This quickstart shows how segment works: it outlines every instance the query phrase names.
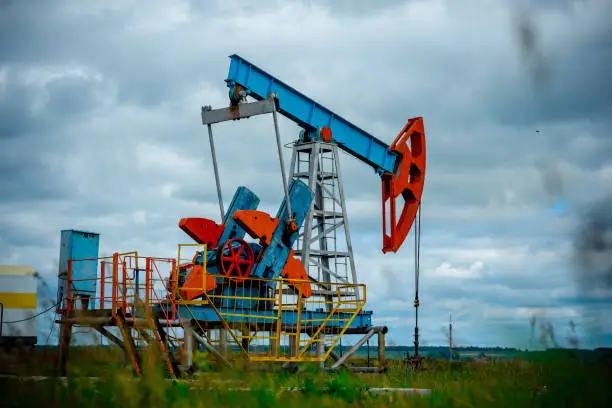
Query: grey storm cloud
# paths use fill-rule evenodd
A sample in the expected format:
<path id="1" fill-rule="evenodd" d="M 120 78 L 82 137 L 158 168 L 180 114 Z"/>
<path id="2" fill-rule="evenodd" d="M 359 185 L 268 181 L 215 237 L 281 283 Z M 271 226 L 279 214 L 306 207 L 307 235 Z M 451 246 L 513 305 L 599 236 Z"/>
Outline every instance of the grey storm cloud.
<path id="1" fill-rule="evenodd" d="M 592 313 L 605 317 L 606 304 L 584 309 L 590 298 L 578 290 L 570 264 L 572 244 L 584 210 L 611 188 L 612 85 L 608 73 L 612 67 L 611 3 L 603 0 L 494 2 L 471 0 L 458 4 L 441 0 L 415 0 L 383 2 L 318 0 L 254 2 L 218 1 L 138 2 L 0 1 L 0 263 L 32 263 L 53 288 L 61 228 L 79 228 L 102 233 L 101 252 L 134 250 L 157 256 L 174 256 L 177 244 L 188 239 L 176 226 L 182 216 L 219 217 L 207 136 L 200 122 L 201 105 L 227 106 L 225 83 L 230 53 L 240 54 L 390 144 L 410 116 L 425 117 L 428 163 L 424 196 L 421 260 L 423 334 L 430 344 L 446 341 L 438 327 L 453 309 L 470 335 L 464 340 L 481 344 L 506 342 L 520 327 L 528 337 L 530 310 L 550 308 L 549 319 L 558 326 L 573 318 L 578 332 L 585 330 Z M 380 179 L 364 164 L 342 152 L 341 165 L 358 272 L 371 294 L 369 305 L 379 319 L 388 319 L 396 343 L 411 343 L 413 235 L 398 255 L 381 255 Z M 259 117 L 214 127 L 224 202 L 228 204 L 237 186 L 247 186 L 260 196 L 262 209 L 275 213 L 283 195 L 271 118 Z M 282 142 L 287 145 L 298 136 L 297 126 L 281 117 Z M 592 344 L 612 343 L 612 327 L 601 324 Z M 569 206 L 563 217 L 552 214 L 549 207 L 561 196 Z M 292 151 L 285 147 L 285 164 Z M 522 332 L 514 344 L 523 345 Z"/>

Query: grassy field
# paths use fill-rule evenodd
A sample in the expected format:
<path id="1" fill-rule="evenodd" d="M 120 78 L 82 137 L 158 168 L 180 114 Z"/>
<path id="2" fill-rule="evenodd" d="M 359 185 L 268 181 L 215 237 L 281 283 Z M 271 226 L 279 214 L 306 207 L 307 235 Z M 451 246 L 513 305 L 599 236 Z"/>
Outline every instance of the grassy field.
<path id="1" fill-rule="evenodd" d="M 245 364 L 231 370 L 207 372 L 190 381 L 169 382 L 160 363 L 152 353 L 145 356 L 143 377 L 137 380 L 131 372 L 122 365 L 121 356 L 112 349 L 83 349 L 75 348 L 72 353 L 68 379 L 25 380 L 7 376 L 0 379 L 3 407 L 45 406 L 60 407 L 76 406 L 99 407 L 119 406 L 126 407 L 286 407 L 403 407 L 448 407 L 612 407 L 612 365 L 608 362 L 586 360 L 571 351 L 536 353 L 511 359 L 455 363 L 426 360 L 423 371 L 409 372 L 401 360 L 389 360 L 389 371 L 385 375 L 338 373 L 323 373 L 307 366 L 297 373 L 264 373 L 255 371 Z M 16 375 L 52 375 L 53 350 L 28 356 L 6 356 L 1 360 L 0 373 Z M 366 390 L 370 387 L 408 387 L 433 389 L 430 396 L 408 396 L 395 393 L 372 395 Z M 199 363 L 204 366 L 211 363 L 202 355 Z M 301 387 L 301 391 L 288 391 L 287 387 Z"/>

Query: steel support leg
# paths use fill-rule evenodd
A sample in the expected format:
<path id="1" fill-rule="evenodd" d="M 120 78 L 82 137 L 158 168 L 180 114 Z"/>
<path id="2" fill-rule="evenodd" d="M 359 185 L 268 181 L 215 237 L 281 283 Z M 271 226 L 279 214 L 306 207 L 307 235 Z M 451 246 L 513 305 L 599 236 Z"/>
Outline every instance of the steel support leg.
<path id="1" fill-rule="evenodd" d="M 345 354 L 336 361 L 331 367 L 332 370 L 338 369 L 342 365 L 344 365 L 347 359 L 352 355 L 369 339 L 376 334 L 378 334 L 379 348 L 379 360 L 382 358 L 384 365 L 384 336 L 389 329 L 385 326 L 376 326 L 371 328 L 365 336 L 360 340 Z M 382 340 L 383 350 L 381 355 L 380 347 L 381 343 L 381 338 Z M 372 370 L 361 370 L 364 371 L 368 371 L 381 370 L 375 368 Z"/>
<path id="2" fill-rule="evenodd" d="M 289 344 L 289 356 L 292 358 L 296 357 L 299 351 L 299 344 L 298 339 L 299 333 L 295 334 L 297 335 L 291 334 L 288 336 Z M 296 365 L 296 363 L 292 361 L 290 361 L 285 363 L 282 367 L 285 369 L 295 369 Z"/>
<path id="3" fill-rule="evenodd" d="M 271 332 L 270 330 L 270 347 L 269 351 L 271 357 L 279 357 L 277 354 L 277 336 L 276 331 L 272 330 Z"/>
<path id="4" fill-rule="evenodd" d="M 125 347 L 122 341 L 112 333 L 107 330 L 102 326 L 95 326 L 94 328 L 109 340 L 121 348 L 124 352 L 125 354 Z"/>
<path id="5" fill-rule="evenodd" d="M 223 328 L 218 328 L 220 351 L 222 355 L 227 356 L 228 340 L 228 335 L 227 331 Z"/>
<path id="6" fill-rule="evenodd" d="M 139 375 L 141 374 L 141 360 L 136 348 L 133 336 L 132 337 L 131 328 L 127 324 L 122 310 L 121 312 L 117 314 L 117 325 L 121 333 L 123 339 L 125 360 L 130 361 L 132 363 L 135 373 Z"/>
<path id="7" fill-rule="evenodd" d="M 192 369 L 193 365 L 194 340 L 194 331 L 189 320 L 185 320 L 183 323 L 184 333 L 184 339 L 185 355 L 182 367 L 182 373 L 188 372 Z"/>
<path id="8" fill-rule="evenodd" d="M 57 371 L 60 376 L 66 376 L 67 372 L 66 368 L 68 359 L 72 333 L 72 323 L 61 323 L 60 326 L 59 345 L 58 352 Z"/>
<path id="9" fill-rule="evenodd" d="M 203 339 L 203 338 L 193 331 L 192 333 L 194 338 L 221 363 L 228 367 L 232 366 L 231 365 L 227 359 L 216 349 Z"/>
<path id="10" fill-rule="evenodd" d="M 212 128 L 210 124 L 207 125 L 208 131 L 209 139 L 211 150 L 213 165 L 215 178 L 217 191 L 219 205 L 221 218 L 222 224 L 224 220 L 224 209 L 221 191 L 220 182 L 217 163 L 213 137 Z"/>
<path id="11" fill-rule="evenodd" d="M 369 339 L 375 334 L 376 334 L 376 330 L 373 328 L 360 340 L 338 360 L 330 367 L 333 369 L 337 369 Z"/>
<path id="12" fill-rule="evenodd" d="M 281 142 L 279 129 L 276 109 L 272 111 L 277 145 L 279 156 L 283 186 L 285 194 L 285 198 L 287 209 L 288 219 L 292 219 L 292 213 L 287 181 L 286 178 L 284 161 L 282 151 L 282 146 Z"/>
<path id="13" fill-rule="evenodd" d="M 386 343 L 385 339 L 386 331 L 382 330 L 378 332 L 378 356 L 379 368 L 380 372 L 382 372 L 386 371 L 386 366 L 385 353 Z"/>
<path id="14" fill-rule="evenodd" d="M 316 349 L 317 357 L 322 359 L 324 357 L 325 353 L 325 349 L 326 347 L 324 341 L 320 341 L 316 343 Z M 320 369 L 324 368 L 325 362 L 323 360 L 318 363 Z"/>

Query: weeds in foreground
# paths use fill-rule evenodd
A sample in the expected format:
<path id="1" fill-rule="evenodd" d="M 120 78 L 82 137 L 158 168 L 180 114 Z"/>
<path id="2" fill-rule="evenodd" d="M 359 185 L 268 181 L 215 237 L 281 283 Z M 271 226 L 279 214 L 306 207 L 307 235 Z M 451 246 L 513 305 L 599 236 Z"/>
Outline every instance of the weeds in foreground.
<path id="1" fill-rule="evenodd" d="M 408 372 L 400 360 L 389 361 L 389 371 L 383 375 L 320 372 L 315 366 L 306 366 L 297 373 L 268 373 L 252 370 L 247 364 L 238 369 L 216 371 L 197 376 L 187 381 L 170 381 L 164 364 L 151 352 L 143 356 L 143 374 L 139 379 L 122 363 L 121 358 L 110 353 L 88 355 L 86 351 L 75 349 L 76 353 L 71 357 L 70 374 L 66 382 L 55 379 L 34 381 L 2 378 L 0 384 L 4 407 L 20 407 L 43 404 L 49 407 L 81 406 L 96 407 L 208 407 L 212 406 L 233 407 L 350 407 L 425 406 L 434 407 L 457 406 L 473 407 L 492 406 L 498 407 L 565 406 L 612 407 L 612 393 L 608 384 L 612 376 L 612 369 L 609 363 L 584 361 L 570 356 L 558 356 L 542 361 L 529 361 L 521 359 L 454 364 L 443 362 L 428 361 L 422 372 Z M 393 394 L 374 395 L 366 390 L 373 387 L 408 387 L 433 389 L 432 394 L 424 397 Z M 202 360 L 208 368 L 213 365 L 209 360 Z M 96 374 L 96 379 L 87 378 Z M 43 373 L 47 368 L 39 368 Z"/>

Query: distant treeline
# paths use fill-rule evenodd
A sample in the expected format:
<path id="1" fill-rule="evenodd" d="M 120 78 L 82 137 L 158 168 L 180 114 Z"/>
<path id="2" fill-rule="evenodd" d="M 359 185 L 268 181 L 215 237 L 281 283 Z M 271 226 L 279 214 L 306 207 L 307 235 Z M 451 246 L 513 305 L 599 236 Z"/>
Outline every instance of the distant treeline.
<path id="1" fill-rule="evenodd" d="M 520 349 L 507 347 L 488 347 L 466 346 L 462 346 L 460 347 L 453 347 L 453 350 L 464 351 L 493 351 L 514 352 L 521 351 Z M 386 346 L 386 350 L 403 351 L 407 351 L 411 352 L 414 351 L 414 346 Z M 447 346 L 420 346 L 418 350 L 425 351 L 430 351 L 447 350 L 450 348 Z M 343 349 L 351 348 L 347 346 L 343 346 Z"/>

